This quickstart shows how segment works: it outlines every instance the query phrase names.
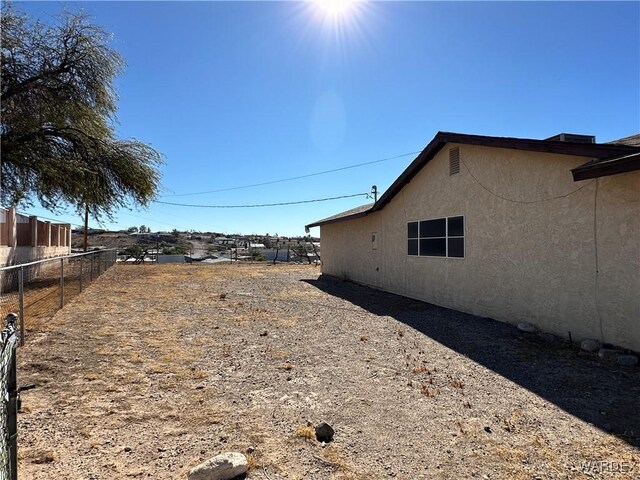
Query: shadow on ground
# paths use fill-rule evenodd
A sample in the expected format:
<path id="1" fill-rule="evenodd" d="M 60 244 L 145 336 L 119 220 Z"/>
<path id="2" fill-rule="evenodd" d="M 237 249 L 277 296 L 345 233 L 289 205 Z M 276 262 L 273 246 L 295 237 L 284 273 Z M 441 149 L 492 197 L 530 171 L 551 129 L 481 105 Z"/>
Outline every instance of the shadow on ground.
<path id="1" fill-rule="evenodd" d="M 315 280 L 303 280 L 311 285 L 329 294 L 343 299 L 376 315 L 392 317 L 451 349 L 488 368 L 558 406 L 570 414 L 618 437 L 633 446 L 640 447 L 640 372 L 638 368 L 625 368 L 601 363 L 596 357 L 580 352 L 563 341 L 553 343 L 543 340 L 536 334 L 523 334 L 511 325 L 490 319 L 482 318 L 354 284 L 332 277 L 322 276 Z"/>

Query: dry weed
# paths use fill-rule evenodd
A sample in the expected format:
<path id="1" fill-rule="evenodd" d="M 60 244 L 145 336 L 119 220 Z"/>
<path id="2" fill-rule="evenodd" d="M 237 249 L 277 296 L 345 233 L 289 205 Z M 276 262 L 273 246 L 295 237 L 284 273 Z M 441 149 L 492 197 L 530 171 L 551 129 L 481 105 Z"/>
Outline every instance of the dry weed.
<path id="1" fill-rule="evenodd" d="M 422 385 L 421 386 L 421 393 L 427 397 L 431 398 L 436 396 L 439 392 L 439 390 L 435 388 L 429 387 L 428 385 L 424 384 Z"/>
<path id="2" fill-rule="evenodd" d="M 370 475 L 365 475 L 361 473 L 346 459 L 338 446 L 334 445 L 327 445 L 322 452 L 323 459 L 332 465 L 337 470 L 335 479 L 346 480 L 366 480 L 370 479 Z"/>
<path id="3" fill-rule="evenodd" d="M 58 461 L 58 457 L 56 453 L 52 450 L 36 448 L 24 448 L 19 450 L 18 456 L 21 460 L 25 460 L 35 464 L 43 464 L 52 463 Z"/>
<path id="4" fill-rule="evenodd" d="M 451 382 L 451 385 L 455 388 L 459 389 L 463 389 L 464 388 L 464 384 L 461 380 L 457 379 L 453 379 Z"/>
<path id="5" fill-rule="evenodd" d="M 414 374 L 424 373 L 431 374 L 431 372 L 429 368 L 424 365 L 417 365 L 412 370 Z"/>
<path id="6" fill-rule="evenodd" d="M 316 435 L 315 430 L 312 426 L 301 426 L 303 427 L 298 427 L 295 432 L 295 436 L 297 437 L 304 438 L 308 440 L 314 440 L 316 439 Z"/>

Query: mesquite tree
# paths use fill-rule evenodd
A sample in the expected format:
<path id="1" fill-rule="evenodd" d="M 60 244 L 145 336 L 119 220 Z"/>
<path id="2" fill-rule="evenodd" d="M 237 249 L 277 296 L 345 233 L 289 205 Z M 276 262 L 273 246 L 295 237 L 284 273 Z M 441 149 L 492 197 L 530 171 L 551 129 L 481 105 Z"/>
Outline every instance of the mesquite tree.
<path id="1" fill-rule="evenodd" d="M 2 8 L 1 28 L 1 155 L 0 202 L 7 204 L 30 204 L 35 198 L 45 207 L 53 210 L 65 204 L 72 204 L 80 213 L 97 217 L 104 215 L 110 216 L 117 208 L 132 205 L 145 206 L 156 197 L 160 180 L 159 168 L 161 161 L 159 153 L 150 146 L 135 139 L 118 139 L 115 133 L 117 93 L 114 88 L 114 79 L 123 72 L 124 60 L 109 44 L 110 35 L 92 22 L 86 14 L 63 12 L 51 26 L 33 21 L 6 1 Z"/>

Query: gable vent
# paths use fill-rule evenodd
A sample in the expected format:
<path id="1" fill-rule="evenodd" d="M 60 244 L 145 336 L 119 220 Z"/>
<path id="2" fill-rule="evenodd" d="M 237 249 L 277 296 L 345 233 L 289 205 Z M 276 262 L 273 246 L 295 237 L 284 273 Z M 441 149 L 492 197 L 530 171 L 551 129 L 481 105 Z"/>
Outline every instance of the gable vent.
<path id="1" fill-rule="evenodd" d="M 459 147 L 449 149 L 449 159 L 450 175 L 458 174 L 460 171 L 460 164 Z"/>

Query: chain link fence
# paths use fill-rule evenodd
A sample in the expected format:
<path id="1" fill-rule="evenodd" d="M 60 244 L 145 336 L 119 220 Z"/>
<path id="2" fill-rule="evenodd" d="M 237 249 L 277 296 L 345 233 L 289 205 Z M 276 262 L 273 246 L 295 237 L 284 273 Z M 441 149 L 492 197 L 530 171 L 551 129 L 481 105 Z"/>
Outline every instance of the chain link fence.
<path id="1" fill-rule="evenodd" d="M 0 319 L 11 313 L 17 313 L 19 321 L 20 343 L 24 343 L 26 334 L 31 330 L 36 329 L 38 325 L 47 321 L 71 298 L 79 293 L 116 262 L 116 250 L 101 250 L 97 251 L 52 258 L 38 261 L 0 268 Z"/>
<path id="2" fill-rule="evenodd" d="M 0 318 L 6 318 L 6 325 L 0 332 L 0 480 L 17 480 L 17 413 L 20 407 L 19 392 L 34 386 L 18 388 L 16 370 L 16 349 L 18 342 L 23 345 L 26 333 L 48 320 L 74 296 L 79 293 L 116 262 L 116 250 L 102 250 L 98 251 L 53 258 L 0 268 Z"/>

